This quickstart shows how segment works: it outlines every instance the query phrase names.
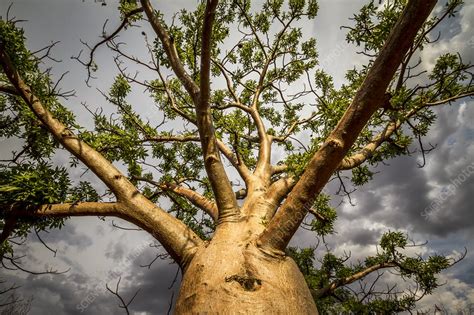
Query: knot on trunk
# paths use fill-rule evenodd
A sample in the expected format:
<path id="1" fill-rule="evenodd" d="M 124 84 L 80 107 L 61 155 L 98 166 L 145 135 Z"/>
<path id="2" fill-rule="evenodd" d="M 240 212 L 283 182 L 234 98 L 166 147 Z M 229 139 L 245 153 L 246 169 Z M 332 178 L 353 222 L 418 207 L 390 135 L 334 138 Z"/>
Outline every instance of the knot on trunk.
<path id="1" fill-rule="evenodd" d="M 226 277 L 225 280 L 227 282 L 235 281 L 240 284 L 242 288 L 246 291 L 255 291 L 259 289 L 261 285 L 262 281 L 262 280 L 253 277 L 247 276 L 235 275 L 231 275 L 233 276 Z"/>

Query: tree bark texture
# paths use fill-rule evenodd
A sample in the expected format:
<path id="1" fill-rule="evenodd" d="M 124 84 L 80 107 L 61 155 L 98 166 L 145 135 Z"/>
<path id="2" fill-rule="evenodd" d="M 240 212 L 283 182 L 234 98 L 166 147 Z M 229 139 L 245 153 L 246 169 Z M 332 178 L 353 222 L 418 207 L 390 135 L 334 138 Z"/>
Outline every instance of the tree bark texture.
<path id="1" fill-rule="evenodd" d="M 243 220 L 239 222 L 229 222 L 221 225 L 210 243 L 199 249 L 195 254 L 184 274 L 174 314 L 318 314 L 316 306 L 303 276 L 294 261 L 288 257 L 278 257 L 265 254 L 255 244 L 247 221 Z"/>

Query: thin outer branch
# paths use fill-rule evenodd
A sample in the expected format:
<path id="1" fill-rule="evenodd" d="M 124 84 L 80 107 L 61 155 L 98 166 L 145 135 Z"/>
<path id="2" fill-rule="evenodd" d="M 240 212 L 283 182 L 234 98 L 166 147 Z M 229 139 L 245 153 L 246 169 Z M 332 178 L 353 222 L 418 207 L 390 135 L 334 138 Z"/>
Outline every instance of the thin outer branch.
<path id="1" fill-rule="evenodd" d="M 413 43 L 417 33 L 435 5 L 437 0 L 428 0 L 424 1 L 409 1 L 406 7 L 376 59 L 350 105 L 339 122 L 319 150 L 315 153 L 302 176 L 288 196 L 278 212 L 256 242 L 264 252 L 275 255 L 283 255 L 285 248 L 306 215 L 308 207 L 310 207 L 319 193 L 324 187 L 371 117 L 379 107 L 379 100 L 383 98 L 387 88 L 404 56 Z"/>
<path id="2" fill-rule="evenodd" d="M 193 80 L 186 71 L 179 57 L 173 42 L 168 33 L 162 24 L 162 23 L 156 14 L 149 0 L 140 0 L 141 3 L 144 10 L 153 29 L 159 38 L 164 48 L 169 61 L 174 72 L 192 98 L 196 102 L 199 95 L 199 88 Z"/>
<path id="3" fill-rule="evenodd" d="M 299 120 L 294 121 L 292 124 L 285 133 L 281 136 L 274 136 L 270 139 L 272 139 L 272 141 L 277 141 L 281 142 L 285 141 L 288 137 L 290 137 L 293 132 L 296 128 L 297 126 L 310 122 L 317 114 L 317 112 L 314 112 L 311 116 L 305 119 Z"/>
<path id="4" fill-rule="evenodd" d="M 91 77 L 91 68 L 93 64 L 95 51 L 102 45 L 114 39 L 122 29 L 126 26 L 129 21 L 129 18 L 136 14 L 143 12 L 143 8 L 140 7 L 132 10 L 125 15 L 122 22 L 119 26 L 111 35 L 107 36 L 102 40 L 91 48 L 89 55 L 89 60 L 87 63 L 83 62 L 78 58 L 81 56 L 73 57 L 73 58 L 77 60 L 87 68 L 88 76 L 87 81 L 86 79 L 86 84 L 88 84 L 89 80 Z M 90 47 L 87 45 L 86 43 L 87 47 Z"/>
<path id="5" fill-rule="evenodd" d="M 189 115 L 177 106 L 175 98 L 172 92 L 169 88 L 167 82 L 164 77 L 158 65 L 157 70 L 157 72 L 160 79 L 163 84 L 164 89 L 173 110 L 174 111 L 183 118 L 188 121 L 194 124 L 196 124 L 195 119 Z"/>
<path id="6" fill-rule="evenodd" d="M 314 294 L 315 298 L 320 298 L 328 295 L 335 291 L 338 288 L 345 285 L 350 284 L 354 282 L 363 278 L 369 274 L 377 270 L 387 268 L 397 267 L 398 265 L 392 262 L 385 262 L 387 263 L 382 263 L 374 265 L 363 270 L 359 272 L 345 278 L 336 280 L 329 284 L 329 285 L 318 290 Z"/>
<path id="7" fill-rule="evenodd" d="M 259 81 L 254 96 L 251 107 L 252 109 L 251 115 L 255 122 L 260 140 L 260 146 L 258 159 L 255 172 L 258 175 L 262 178 L 268 177 L 269 172 L 271 156 L 272 136 L 267 135 L 265 127 L 258 110 L 258 100 L 264 88 L 264 81 L 270 64 L 274 61 L 277 56 L 278 47 L 281 39 L 286 31 L 288 29 L 294 18 L 293 16 L 284 26 L 278 35 L 271 56 L 267 58 L 260 74 Z M 254 32 L 255 37 L 258 38 L 257 34 Z M 261 50 L 265 53 L 263 46 Z"/>
<path id="8" fill-rule="evenodd" d="M 227 75 L 226 70 L 223 65 L 220 62 L 213 60 L 212 61 L 220 70 L 226 81 L 227 88 L 232 97 L 236 103 L 240 104 L 240 100 L 238 96 L 232 86 L 232 82 L 229 76 Z"/>
<path id="9" fill-rule="evenodd" d="M 248 168 L 242 160 L 235 157 L 231 149 L 225 145 L 225 143 L 218 139 L 216 139 L 217 143 L 217 145 L 220 151 L 236 169 L 237 170 L 239 174 L 246 183 L 250 180 L 251 176 L 250 170 Z"/>
<path id="10" fill-rule="evenodd" d="M 218 139 L 216 139 L 219 150 L 224 154 L 231 164 L 236 168 L 243 180 L 247 182 L 250 175 L 250 172 L 247 167 L 242 161 L 238 161 L 234 156 L 232 152 L 225 143 Z M 186 113 L 177 107 L 176 103 L 171 92 L 167 86 L 165 81 L 160 71 L 158 71 L 160 78 L 163 83 L 169 100 L 174 111 L 183 118 L 193 124 L 197 126 L 197 121 Z M 156 138 L 149 138 L 146 140 L 154 141 Z M 169 140 L 180 141 L 180 139 L 176 138 L 172 139 Z M 160 140 L 161 136 L 155 141 L 160 142 L 164 142 Z M 200 141 L 200 137 L 196 137 L 196 141 Z M 238 108 L 244 107 L 243 105 L 239 104 Z M 185 138 L 192 142 L 191 138 Z M 163 139 L 167 139 L 165 136 Z"/>
<path id="11" fill-rule="evenodd" d="M 309 213 L 310 213 L 318 220 L 324 222 L 328 222 L 327 218 L 326 218 L 317 211 L 318 210 L 314 208 L 310 208 L 309 210 L 308 208 Z"/>
<path id="12" fill-rule="evenodd" d="M 121 279 L 121 277 L 119 277 L 116 287 L 115 291 L 109 288 L 108 284 L 106 282 L 106 288 L 107 290 L 118 298 L 120 302 L 119 307 L 124 309 L 127 315 L 131 314 L 130 313 L 128 308 L 133 301 L 137 295 L 140 289 L 138 289 L 130 300 L 126 303 L 122 296 L 119 293 L 119 287 Z"/>
<path id="13" fill-rule="evenodd" d="M 435 106 L 442 105 L 446 103 L 452 102 L 465 97 L 473 97 L 474 95 L 474 91 L 469 91 L 471 92 L 468 92 L 453 96 L 449 98 L 433 102 L 426 103 L 425 106 Z"/>
<path id="14" fill-rule="evenodd" d="M 190 135 L 183 136 L 181 135 L 168 135 L 170 136 L 164 135 L 160 135 L 158 136 L 149 136 L 151 137 L 146 136 L 142 141 L 147 142 L 195 142 L 201 141 L 200 140 L 198 136 Z"/>
<path id="15" fill-rule="evenodd" d="M 108 36 L 106 36 L 103 40 L 98 43 L 94 45 L 90 52 L 90 57 L 89 62 L 85 65 L 88 67 L 92 66 L 93 61 L 93 57 L 95 52 L 98 47 L 111 40 L 115 38 L 120 31 L 127 25 L 128 21 L 129 18 L 136 14 L 143 12 L 143 8 L 140 7 L 132 10 L 125 15 L 123 20 L 121 24 L 119 26 L 113 33 Z"/>
<path id="16" fill-rule="evenodd" d="M 199 132 L 203 154 L 205 167 L 208 175 L 215 195 L 220 217 L 222 219 L 235 215 L 238 208 L 237 202 L 220 157 L 219 150 L 223 150 L 224 154 L 229 158 L 228 154 L 228 150 L 223 143 L 219 144 L 214 132 L 209 101 L 210 95 L 210 81 L 211 45 L 212 26 L 214 18 L 217 1 L 208 1 L 205 13 L 205 19 L 203 24 L 201 58 L 200 81 L 200 86 L 199 88 L 186 72 L 178 56 L 175 48 L 168 34 L 159 20 L 156 16 L 148 0 L 142 0 L 141 2 L 151 24 L 161 41 L 164 47 L 171 64 L 174 72 L 181 81 L 193 100 L 196 106 L 196 118 L 195 123 L 191 118 L 185 117 L 190 121 L 196 124 Z M 240 166 L 238 169 L 243 175 L 243 170 Z M 169 98 L 172 100 L 170 93 Z M 230 159 L 231 163 L 234 159 Z"/>

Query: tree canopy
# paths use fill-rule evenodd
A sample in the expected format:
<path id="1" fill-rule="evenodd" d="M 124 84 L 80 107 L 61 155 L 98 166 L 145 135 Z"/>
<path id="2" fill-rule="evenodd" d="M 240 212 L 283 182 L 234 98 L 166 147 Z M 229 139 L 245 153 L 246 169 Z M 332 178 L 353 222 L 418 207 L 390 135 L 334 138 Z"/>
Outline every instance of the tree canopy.
<path id="1" fill-rule="evenodd" d="M 347 42 L 356 46 L 367 62 L 348 70 L 340 87 L 320 64 L 316 38 L 307 36 L 302 26 L 317 17 L 319 7 L 316 0 L 269 0 L 256 3 L 245 0 L 221 1 L 200 1 L 192 11 L 183 9 L 171 17 L 165 15 L 148 0 L 120 0 L 121 22 L 117 28 L 103 33 L 101 41 L 89 45 L 73 59 L 85 66 L 87 85 L 94 85 L 94 75 L 102 65 L 95 63 L 95 54 L 106 47 L 112 52 L 118 74 L 109 90 L 101 92 L 108 107 L 93 109 L 84 104 L 94 122 L 93 129 L 76 124 L 74 112 L 68 106 L 69 92 L 60 91 L 60 82 L 53 81 L 46 63 L 55 44 L 35 52 L 30 51 L 20 21 L 6 17 L 0 24 L 0 137 L 15 139 L 18 144 L 8 160 L 0 161 L 0 215 L 2 264 L 20 269 L 13 248 L 30 233 L 62 227 L 66 218 L 74 216 L 120 217 L 151 233 L 183 269 L 198 248 L 211 241 L 218 226 L 252 217 L 249 229 L 256 233 L 255 244 L 269 255 L 293 257 L 303 274 L 321 312 L 387 313 L 414 309 L 417 300 L 439 287 L 438 274 L 459 260 L 440 255 L 426 257 L 407 254 L 406 249 L 416 245 L 402 232 L 388 231 L 381 237 L 377 254 L 357 263 L 321 249 L 288 247 L 288 243 L 302 223 L 322 240 L 333 236 L 337 211 L 331 195 L 323 189 L 329 181 L 338 182 L 340 197 L 350 198 L 352 189 L 371 181 L 376 165 L 401 155 L 420 154 L 423 160 L 431 150 L 423 141 L 436 119 L 436 107 L 474 96 L 472 65 L 455 52 L 440 55 L 431 71 L 424 69 L 420 53 L 439 39 L 439 25 L 454 17 L 463 3 L 459 0 L 446 0 L 435 14 L 429 14 L 437 1 L 370 1 L 359 10 L 345 28 Z M 138 58 L 120 40 L 120 33 L 145 22 L 150 24 L 155 34 L 142 33 L 149 58 Z M 412 280 L 413 286 L 401 292 L 393 287 L 380 291 L 369 285 L 355 287 L 355 283 L 377 283 L 383 269 L 393 269 L 401 278 Z M 98 191 L 96 184 L 71 177 L 67 169 L 85 166 L 105 184 L 107 191 Z M 131 103 L 128 96 L 137 89 L 148 94 L 141 105 Z M 59 151 L 70 155 L 69 166 L 55 165 L 54 157 Z M 150 119 L 147 111 L 159 112 L 158 119 Z"/>

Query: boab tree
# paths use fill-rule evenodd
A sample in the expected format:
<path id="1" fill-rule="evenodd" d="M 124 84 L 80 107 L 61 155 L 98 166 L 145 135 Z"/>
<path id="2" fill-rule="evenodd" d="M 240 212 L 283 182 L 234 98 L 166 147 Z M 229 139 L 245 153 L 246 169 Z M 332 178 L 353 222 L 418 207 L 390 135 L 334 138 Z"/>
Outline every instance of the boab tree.
<path id="1" fill-rule="evenodd" d="M 64 97 L 40 66 L 52 48 L 33 53 L 27 50 L 22 31 L 14 20 L 5 20 L 0 23 L 1 136 L 22 139 L 22 149 L 14 153 L 11 160 L 2 162 L 0 172 L 3 263 L 15 264 L 11 237 L 25 237 L 29 231 L 60 227 L 65 218 L 77 216 L 119 217 L 134 224 L 153 235 L 181 268 L 183 276 L 175 313 L 240 313 L 317 314 L 317 304 L 322 309 L 388 312 L 413 308 L 415 300 L 438 286 L 436 275 L 454 262 L 443 256 L 407 256 L 402 250 L 409 245 L 406 234 L 390 231 L 382 237 L 378 254 L 357 264 L 345 264 L 345 258 L 321 251 L 289 249 L 287 244 L 310 212 L 313 219 L 309 227 L 323 237 L 331 233 L 336 214 L 322 188 L 335 177 L 343 188 L 348 177 L 353 185 L 361 185 L 371 179 L 371 166 L 390 158 L 409 153 L 408 148 L 415 139 L 423 152 L 422 139 L 435 119 L 433 108 L 473 95 L 471 67 L 456 53 L 440 55 L 431 73 L 422 70 L 419 51 L 435 40 L 439 23 L 455 14 L 462 1 L 449 0 L 438 15 L 430 15 L 436 0 L 388 1 L 378 7 L 373 1 L 361 8 L 347 34 L 347 41 L 360 47 L 367 60 L 366 66 L 347 71 L 345 85 L 335 87 L 330 76 L 319 67 L 315 38 L 303 38 L 302 22 L 316 18 L 318 6 L 315 0 L 265 1 L 260 8 L 253 8 L 247 0 L 199 2 L 195 11 L 182 10 L 169 20 L 149 0 L 133 1 L 121 0 L 120 5 L 122 24 L 83 55 L 75 56 L 88 70 L 88 83 L 99 65 L 94 62 L 94 52 L 105 45 L 114 52 L 119 75 L 104 98 L 117 108 L 113 116 L 91 111 L 96 129 L 89 130 L 77 125 Z M 84 164 L 107 186 L 112 201 L 104 201 L 89 183 L 71 181 L 65 168 L 53 165 L 52 156 L 61 147 L 71 154 L 71 165 Z M 385 268 L 393 269 L 403 277 L 412 279 L 416 289 L 402 293 L 390 287 L 383 293 L 366 285 L 358 294 L 351 285 Z M 150 60 L 139 59 L 126 50 L 117 37 L 132 24 L 149 23 L 154 31 L 152 38 L 143 33 Z M 148 121 L 126 98 L 133 88 L 145 90 L 151 95 L 149 110 L 160 111 L 161 121 Z M 154 80 L 144 80 L 127 72 L 127 61 L 154 76 Z M 272 159 L 272 152 L 287 153 L 282 160 Z M 314 255 L 321 257 L 319 266 L 313 264 Z"/>

